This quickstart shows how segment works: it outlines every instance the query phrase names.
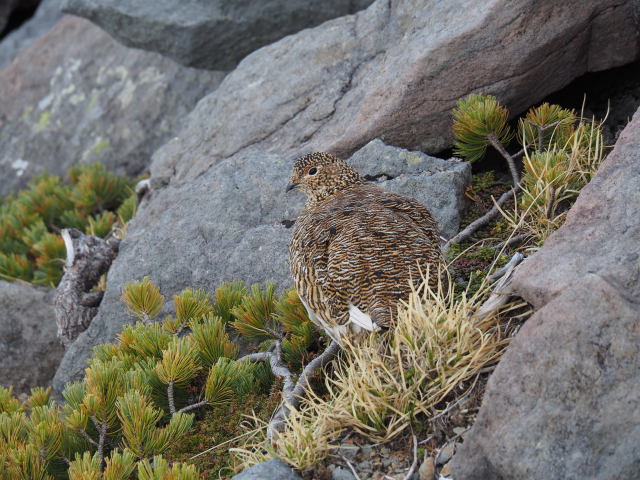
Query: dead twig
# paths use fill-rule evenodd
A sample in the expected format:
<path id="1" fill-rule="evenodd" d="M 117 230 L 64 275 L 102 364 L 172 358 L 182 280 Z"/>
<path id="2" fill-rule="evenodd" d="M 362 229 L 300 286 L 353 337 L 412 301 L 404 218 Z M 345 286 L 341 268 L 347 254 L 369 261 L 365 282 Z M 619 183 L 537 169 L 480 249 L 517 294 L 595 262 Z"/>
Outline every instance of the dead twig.
<path id="1" fill-rule="evenodd" d="M 520 189 L 520 177 L 516 167 L 514 157 L 509 154 L 503 145 L 493 133 L 490 133 L 487 138 L 489 142 L 503 157 L 507 162 L 512 178 L 513 184 L 515 189 Z"/>
<path id="2" fill-rule="evenodd" d="M 522 253 L 516 252 L 509 261 L 508 263 L 487 277 L 487 280 L 494 281 L 503 276 L 510 270 L 511 270 L 520 263 L 521 263 L 525 256 Z"/>
<path id="3" fill-rule="evenodd" d="M 417 438 L 414 433 L 414 435 L 412 435 L 413 439 L 413 461 L 411 466 L 409 470 L 404 478 L 404 480 L 410 480 L 413 475 L 418 463 L 418 443 Z"/>
<path id="4" fill-rule="evenodd" d="M 516 243 L 518 243 L 523 241 L 530 235 L 526 234 L 519 234 L 511 237 L 495 246 L 491 247 L 492 249 L 497 250 L 501 250 L 510 246 Z"/>
<path id="5" fill-rule="evenodd" d="M 284 379 L 282 394 L 283 394 L 283 402 L 272 418 L 267 428 L 267 437 L 270 441 L 278 431 L 282 431 L 282 429 L 291 409 L 297 408 L 305 394 L 309 384 L 309 379 L 315 371 L 327 365 L 335 356 L 339 350 L 339 345 L 333 340 L 324 352 L 313 360 L 304 368 L 297 381 L 294 386 L 291 372 L 284 364 L 282 360 L 282 350 L 280 341 L 278 339 L 270 351 L 250 354 L 241 357 L 238 361 L 249 361 L 253 362 L 268 361 L 272 371 L 277 377 Z"/>
<path id="6" fill-rule="evenodd" d="M 478 230 L 494 219 L 500 212 L 499 206 L 500 207 L 515 195 L 515 190 L 511 189 L 501 195 L 497 201 L 495 201 L 494 206 L 485 214 L 468 225 L 468 226 L 445 243 L 443 250 L 447 250 L 452 243 L 459 243 L 465 240 Z"/>
<path id="7" fill-rule="evenodd" d="M 340 346 L 333 340 L 322 354 L 311 361 L 304 369 L 300 375 L 294 387 L 290 389 L 287 387 L 286 380 L 283 390 L 283 402 L 281 406 L 270 421 L 267 432 L 268 439 L 271 439 L 278 432 L 282 431 L 285 422 L 291 409 L 297 408 L 304 397 L 309 384 L 309 380 L 315 371 L 324 367 L 333 359 L 340 350 Z"/>
<path id="8" fill-rule="evenodd" d="M 509 286 L 515 268 L 521 263 L 524 258 L 523 253 L 517 252 L 504 267 L 494 274 L 495 276 L 499 271 L 502 276 L 496 283 L 491 294 L 487 299 L 478 309 L 473 316 L 474 321 L 481 322 L 487 316 L 506 303 L 511 297 L 511 292 Z"/>
<path id="9" fill-rule="evenodd" d="M 356 480 L 361 480 L 355 469 L 348 459 L 346 457 L 342 456 L 341 457 L 345 462 L 351 471 L 354 476 Z"/>
<path id="10" fill-rule="evenodd" d="M 107 272 L 118 251 L 120 240 L 113 238 L 106 240 L 90 235 L 86 235 L 75 229 L 63 229 L 61 234 L 67 250 L 67 255 L 64 274 L 56 290 L 54 302 L 54 308 L 58 330 L 58 337 L 66 347 L 76 339 L 79 334 L 87 328 L 97 311 L 103 295 L 102 291 L 91 291 L 93 287 L 97 285 L 102 275 Z"/>

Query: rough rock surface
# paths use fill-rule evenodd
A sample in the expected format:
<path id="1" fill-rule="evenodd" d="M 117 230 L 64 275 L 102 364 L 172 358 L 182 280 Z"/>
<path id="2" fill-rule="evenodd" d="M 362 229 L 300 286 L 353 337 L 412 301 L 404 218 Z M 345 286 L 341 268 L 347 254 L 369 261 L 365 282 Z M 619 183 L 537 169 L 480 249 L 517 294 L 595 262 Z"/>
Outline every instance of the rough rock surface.
<path id="1" fill-rule="evenodd" d="M 0 195 L 24 186 L 30 177 L 44 170 L 64 175 L 70 165 L 101 160 L 111 171 L 133 175 L 141 173 L 148 165 L 153 151 L 175 133 L 183 118 L 201 97 L 215 89 L 225 75 L 221 72 L 200 71 L 181 66 L 157 54 L 125 48 L 86 20 L 68 16 L 18 56 L 14 62 L 0 73 L 0 179 Z"/>
<path id="2" fill-rule="evenodd" d="M 9 24 L 11 16 L 20 11 L 30 10 L 37 6 L 39 0 L 2 0 L 0 3 L 0 33 L 2 33 Z"/>
<path id="3" fill-rule="evenodd" d="M 67 0 L 63 8 L 65 12 L 87 18 L 101 27 L 126 45 L 158 52 L 185 65 L 209 69 L 231 69 L 245 56 L 258 48 L 303 29 L 317 25 L 327 20 L 356 12 L 368 6 L 373 0 L 253 0 L 237 1 L 211 0 L 204 2 L 200 0 L 157 0 L 150 2 L 123 0 Z"/>
<path id="4" fill-rule="evenodd" d="M 543 248 L 523 264 L 514 277 L 514 290 L 535 306 L 536 313 L 522 328 L 490 379 L 478 418 L 452 462 L 455 479 L 525 479 L 560 478 L 569 480 L 590 478 L 623 480 L 637 478 L 640 465 L 640 256 L 640 110 L 622 133 L 616 145 L 590 184 L 584 188 L 568 216 L 567 223 L 548 239 Z"/>
<path id="5" fill-rule="evenodd" d="M 311 150 L 331 151 L 345 157 L 374 138 L 381 138 L 386 143 L 433 154 L 451 145 L 451 109 L 459 98 L 476 91 L 495 94 L 516 114 L 585 73 L 632 62 L 639 54 L 638 29 L 634 13 L 635 0 L 492 0 L 480 2 L 473 0 L 407 0 L 392 2 L 377 0 L 369 8 L 287 37 L 246 57 L 213 94 L 204 98 L 195 109 L 181 135 L 154 155 L 154 176 L 173 177 L 172 181 L 189 181 L 219 161 L 245 151 L 266 151 L 288 156 Z"/>
<path id="6" fill-rule="evenodd" d="M 19 27 L 11 32 L 0 41 L 0 70 L 14 59 L 18 52 L 29 45 L 36 39 L 48 31 L 59 20 L 62 15 L 61 8 L 62 0 L 43 0 L 38 7 L 34 16 Z"/>
<path id="7" fill-rule="evenodd" d="M 243 471 L 230 480 L 301 480 L 301 477 L 282 461 L 278 459 L 272 459 L 258 464 L 257 464 Z"/>
<path id="8" fill-rule="evenodd" d="M 438 224 L 441 235 L 448 239 L 457 233 L 460 221 L 460 215 L 465 203 L 464 190 L 471 180 L 471 171 L 470 164 L 453 159 L 443 160 L 415 151 L 409 151 L 385 145 L 381 140 L 377 139 L 370 142 L 352 155 L 349 161 L 364 177 L 370 180 L 376 180 L 380 187 L 409 196 L 428 206 Z"/>
<path id="9" fill-rule="evenodd" d="M 98 314 L 89 327 L 69 348 L 54 381 L 55 389 L 61 389 L 65 382 L 82 374 L 87 357 L 95 344 L 111 340 L 129 319 L 119 301 L 120 292 L 124 283 L 147 275 L 160 286 L 162 293 L 168 298 L 188 286 L 213 291 L 222 281 L 243 280 L 249 283 L 272 281 L 282 287 L 292 284 L 287 261 L 291 226 L 304 201 L 302 192 L 284 193 L 293 161 L 269 153 L 244 153 L 217 164 L 199 177 L 179 187 L 171 185 L 154 190 L 150 199 L 142 204 L 136 216 L 129 224 L 127 236 L 120 245 L 120 252 L 108 274 L 108 287 Z M 470 164 L 443 160 L 388 146 L 379 141 L 375 141 L 355 154 L 353 162 L 359 169 L 373 177 L 392 172 L 394 179 L 380 182 L 385 188 L 423 200 L 441 226 L 445 235 L 451 235 L 457 230 L 460 210 L 464 207 L 464 190 L 470 179 Z"/>
<path id="10" fill-rule="evenodd" d="M 53 306 L 53 290 L 14 282 L 0 281 L 0 385 L 7 387 L 13 385 L 15 394 L 28 393 L 31 387 L 49 385 L 65 350 L 57 339 L 55 317 Z"/>

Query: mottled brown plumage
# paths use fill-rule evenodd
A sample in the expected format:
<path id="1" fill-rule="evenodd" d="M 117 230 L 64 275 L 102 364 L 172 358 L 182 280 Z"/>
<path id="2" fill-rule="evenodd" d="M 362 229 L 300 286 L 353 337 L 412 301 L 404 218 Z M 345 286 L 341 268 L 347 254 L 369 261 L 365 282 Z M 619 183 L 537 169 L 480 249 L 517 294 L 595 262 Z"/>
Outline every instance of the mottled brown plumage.
<path id="1" fill-rule="evenodd" d="M 313 153 L 302 157 L 295 163 L 288 188 L 298 188 L 306 193 L 308 198 L 304 209 L 295 223 L 290 248 L 290 265 L 297 290 L 306 307 L 312 321 L 321 326 L 340 344 L 340 335 L 350 330 L 357 333 L 363 329 L 372 330 L 391 325 L 397 312 L 398 301 L 407 299 L 410 292 L 410 280 L 419 281 L 421 272 L 432 271 L 430 283 L 438 282 L 435 272 L 443 264 L 436 224 L 427 209 L 417 201 L 382 189 L 363 181 L 356 171 L 342 161 L 326 153 Z"/>

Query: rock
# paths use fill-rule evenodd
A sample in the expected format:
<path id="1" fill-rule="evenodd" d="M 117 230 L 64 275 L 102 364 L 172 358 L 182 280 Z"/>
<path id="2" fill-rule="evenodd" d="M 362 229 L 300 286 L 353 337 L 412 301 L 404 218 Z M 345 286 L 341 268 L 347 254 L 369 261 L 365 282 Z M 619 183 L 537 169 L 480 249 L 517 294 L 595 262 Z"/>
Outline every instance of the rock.
<path id="1" fill-rule="evenodd" d="M 433 480 L 435 475 L 435 463 L 433 457 L 429 456 L 425 456 L 424 460 L 420 466 L 418 472 L 419 480 Z"/>
<path id="2" fill-rule="evenodd" d="M 16 282 L 7 282 L 0 280 L 0 359 L 0 385 L 7 387 L 13 385 L 15 394 L 29 393 L 30 388 L 37 386 L 45 386 L 49 384 L 64 353 L 64 349 L 57 339 L 55 317 L 53 309 L 53 290 Z"/>
<path id="3" fill-rule="evenodd" d="M 355 476 L 353 474 L 349 469 L 341 467 L 336 467 L 332 472 L 332 480 L 355 480 Z"/>
<path id="4" fill-rule="evenodd" d="M 591 478 L 624 480 L 637 478 L 640 465 L 640 331 L 640 202 L 640 114 L 638 110 L 593 180 L 583 190 L 569 213 L 566 223 L 515 273 L 513 287 L 526 300 L 534 305 L 536 312 L 522 327 L 488 382 L 482 407 L 475 423 L 450 464 L 456 480 L 499 478 L 537 479 L 544 478 L 580 479 Z"/>
<path id="5" fill-rule="evenodd" d="M 454 453 L 456 449 L 456 444 L 453 442 L 449 442 L 442 448 L 437 456 L 436 461 L 436 465 L 444 465 L 450 460 Z"/>
<path id="6" fill-rule="evenodd" d="M 0 4 L 0 35 L 9 26 L 12 15 L 20 14 L 20 13 L 34 9 L 38 4 L 40 0 L 3 0 Z"/>
<path id="7" fill-rule="evenodd" d="M 239 474 L 231 478 L 231 480 L 301 480 L 300 476 L 282 461 L 278 459 L 272 459 L 255 465 L 243 471 Z"/>
<path id="8" fill-rule="evenodd" d="M 0 41 L 0 70 L 7 65 L 14 59 L 18 52 L 29 45 L 35 40 L 49 30 L 62 16 L 61 7 L 62 0 L 43 0 L 38 7 L 35 14 L 18 28 L 12 31 Z"/>
<path id="9" fill-rule="evenodd" d="M 214 93 L 204 98 L 190 116 L 181 134 L 154 155 L 153 176 L 174 182 L 188 182 L 218 162 L 245 151 L 266 151 L 289 157 L 310 150 L 330 151 L 344 157 L 378 137 L 386 143 L 429 153 L 439 152 L 451 146 L 451 110 L 458 99 L 476 91 L 494 94 L 516 114 L 585 73 L 623 65 L 639 57 L 640 45 L 634 14 L 635 0 L 493 0 L 482 2 L 470 0 L 392 2 L 377 0 L 367 9 L 284 38 L 247 56 Z"/>
<path id="10" fill-rule="evenodd" d="M 126 283 L 147 275 L 160 286 L 162 293 L 168 298 L 189 286 L 213 291 L 222 281 L 242 280 L 250 284 L 272 281 L 282 288 L 292 284 L 288 264 L 288 248 L 291 226 L 304 202 L 304 195 L 300 192 L 284 193 L 293 162 L 273 154 L 244 152 L 214 165 L 205 173 L 187 184 L 162 186 L 157 184 L 148 201 L 143 202 L 135 218 L 129 223 L 128 234 L 120 244 L 120 252 L 108 273 L 108 287 L 97 315 L 89 326 L 68 349 L 54 380 L 55 389 L 63 389 L 64 382 L 81 377 L 94 345 L 112 340 L 130 318 L 119 300 L 121 288 Z M 376 165 L 383 160 L 396 166 L 394 172 L 398 177 L 382 183 L 385 187 L 403 194 L 418 193 L 449 235 L 457 229 L 460 209 L 464 207 L 463 192 L 470 179 L 470 165 L 460 162 L 450 162 L 387 146 L 377 140 L 354 155 L 354 163 L 370 172 L 374 178 L 382 172 Z M 426 170 L 420 174 L 416 165 L 420 165 Z"/>
<path id="11" fill-rule="evenodd" d="M 0 196 L 25 185 L 30 177 L 45 170 L 62 175 L 73 164 L 101 161 L 111 170 L 121 174 L 138 175 L 147 167 L 152 152 L 175 133 L 183 118 L 201 97 L 215 89 L 225 75 L 221 72 L 206 72 L 182 67 L 159 55 L 123 47 L 86 20 L 66 17 L 44 36 L 20 54 L 10 66 L 0 72 L 0 164 Z"/>
<path id="12" fill-rule="evenodd" d="M 456 234 L 461 219 L 460 215 L 466 203 L 464 195 L 465 188 L 471 181 L 471 164 L 453 159 L 448 161 L 429 156 L 421 152 L 409 151 L 386 145 L 379 139 L 375 139 L 356 152 L 350 159 L 350 163 L 367 179 L 377 179 L 381 187 L 413 198 L 428 206 L 439 226 L 441 234 L 447 238 Z"/>
<path id="13" fill-rule="evenodd" d="M 128 46 L 159 52 L 185 65 L 208 69 L 231 69 L 245 56 L 256 49 L 303 29 L 317 25 L 329 19 L 353 13 L 368 6 L 373 0 L 325 0 L 321 1 L 293 0 L 261 0 L 237 1 L 211 0 L 204 2 L 197 0 L 166 0 L 150 2 L 137 2 L 117 0 L 67 0 L 63 10 L 69 13 L 87 18 L 98 25 Z"/>

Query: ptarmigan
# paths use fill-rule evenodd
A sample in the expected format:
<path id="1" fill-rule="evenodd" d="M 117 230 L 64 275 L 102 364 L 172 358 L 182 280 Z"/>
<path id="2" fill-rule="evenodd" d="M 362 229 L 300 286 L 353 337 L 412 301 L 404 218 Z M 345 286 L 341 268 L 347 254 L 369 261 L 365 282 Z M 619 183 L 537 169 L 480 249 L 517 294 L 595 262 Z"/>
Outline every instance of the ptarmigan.
<path id="1" fill-rule="evenodd" d="M 340 345 L 342 334 L 352 333 L 358 334 L 365 330 L 372 331 L 391 325 L 397 312 L 398 301 L 407 299 L 411 290 L 409 281 L 420 282 L 420 272 L 425 273 L 429 269 L 431 286 L 438 282 L 438 270 L 443 263 L 436 223 L 424 206 L 413 199 L 387 191 L 365 182 L 356 171 L 346 163 L 327 153 L 311 153 L 298 159 L 294 165 L 287 191 L 297 187 L 309 197 L 303 210 L 295 222 L 290 248 L 290 264 L 296 288 L 312 322 L 320 326 Z"/>

